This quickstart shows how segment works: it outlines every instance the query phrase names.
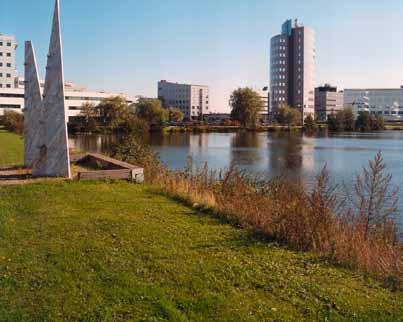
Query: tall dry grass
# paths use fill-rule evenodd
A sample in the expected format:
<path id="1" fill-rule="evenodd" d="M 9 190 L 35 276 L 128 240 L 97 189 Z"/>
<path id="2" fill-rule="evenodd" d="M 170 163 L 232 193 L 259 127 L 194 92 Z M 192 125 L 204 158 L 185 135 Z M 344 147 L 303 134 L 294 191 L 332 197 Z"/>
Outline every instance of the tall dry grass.
<path id="1" fill-rule="evenodd" d="M 393 216 L 397 209 L 397 191 L 392 189 L 391 176 L 385 173 L 385 166 L 380 152 L 356 178 L 354 190 L 344 191 L 343 187 L 332 185 L 326 166 L 316 178 L 314 186 L 309 189 L 300 181 L 291 181 L 285 176 L 262 182 L 233 168 L 219 172 L 209 170 L 207 165 L 201 168 L 195 168 L 191 160 L 183 171 L 171 171 L 154 161 L 155 155 L 142 164 L 145 168 L 148 182 L 158 186 L 163 192 L 201 206 L 214 208 L 218 213 L 255 232 L 299 250 L 310 251 L 330 260 L 385 279 L 390 282 L 390 287 L 399 288 L 403 279 L 403 248 L 399 240 Z M 132 161 L 126 150 L 124 156 L 126 161 Z"/>

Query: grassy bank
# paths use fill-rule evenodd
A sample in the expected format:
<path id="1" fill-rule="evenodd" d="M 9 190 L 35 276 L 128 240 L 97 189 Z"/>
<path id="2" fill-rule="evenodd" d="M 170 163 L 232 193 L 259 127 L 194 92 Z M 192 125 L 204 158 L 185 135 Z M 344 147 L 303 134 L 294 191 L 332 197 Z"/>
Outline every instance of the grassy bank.
<path id="1" fill-rule="evenodd" d="M 14 165 L 23 165 L 23 139 L 18 135 L 4 131 L 0 126 L 0 167 Z"/>
<path id="2" fill-rule="evenodd" d="M 56 320 L 81 321 L 162 321 L 310 321 L 314 320 L 347 321 L 398 321 L 403 315 L 402 293 L 393 293 L 383 288 L 376 282 L 347 270 L 334 267 L 308 253 L 295 252 L 254 238 L 245 230 L 237 229 L 206 214 L 200 213 L 163 196 L 150 186 L 138 186 L 126 183 L 52 183 L 0 188 L 0 314 L 0 321 L 52 321 Z"/>

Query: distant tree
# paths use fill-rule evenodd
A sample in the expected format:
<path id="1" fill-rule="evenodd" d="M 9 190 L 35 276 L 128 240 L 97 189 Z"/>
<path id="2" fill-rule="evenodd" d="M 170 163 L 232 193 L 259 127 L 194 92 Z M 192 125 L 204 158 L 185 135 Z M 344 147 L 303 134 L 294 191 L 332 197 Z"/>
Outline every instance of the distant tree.
<path id="1" fill-rule="evenodd" d="M 288 125 L 289 127 L 293 125 L 300 125 L 301 123 L 302 117 L 300 112 L 298 109 L 287 106 L 279 107 L 276 117 L 277 122 L 282 125 Z"/>
<path id="2" fill-rule="evenodd" d="M 115 130 L 119 128 L 121 124 L 127 120 L 129 113 L 128 104 L 124 98 L 120 96 L 108 98 L 103 99 L 100 103 L 96 108 L 97 113 L 101 119 L 103 123 L 103 125 L 107 127 L 112 130 Z"/>
<path id="3" fill-rule="evenodd" d="M 341 132 L 345 130 L 345 114 L 344 110 L 338 110 L 336 114 L 336 131 L 340 131 Z"/>
<path id="4" fill-rule="evenodd" d="M 230 104 L 232 109 L 231 114 L 231 118 L 234 120 L 239 121 L 244 128 L 255 128 L 259 120 L 260 114 L 264 107 L 264 103 L 258 93 L 249 88 L 239 88 L 233 92 L 230 99 Z"/>
<path id="5" fill-rule="evenodd" d="M 371 131 L 372 129 L 372 122 L 370 113 L 366 111 L 362 112 L 360 112 L 356 121 L 356 129 L 361 131 L 364 132 Z"/>
<path id="6" fill-rule="evenodd" d="M 85 130 L 92 132 L 97 130 L 97 122 L 96 118 L 98 115 L 96 106 L 91 103 L 87 102 L 82 105 L 81 114 L 84 118 L 85 122 Z"/>
<path id="7" fill-rule="evenodd" d="M 384 121 L 383 117 L 377 114 L 378 115 L 373 116 L 371 122 L 371 129 L 375 131 L 381 131 L 385 129 Z"/>
<path id="8" fill-rule="evenodd" d="M 353 112 L 352 108 L 348 108 L 344 110 L 344 130 L 347 131 L 354 131 L 355 129 L 355 116 Z"/>
<path id="9" fill-rule="evenodd" d="M 10 110 L 5 110 L 1 121 L 2 124 L 7 131 L 22 135 L 24 131 L 24 115 Z"/>
<path id="10" fill-rule="evenodd" d="M 161 127 L 165 124 L 168 119 L 169 115 L 168 116 L 168 111 L 163 108 L 160 100 L 156 99 L 141 98 L 136 104 L 135 109 L 135 114 L 140 118 L 146 121 L 149 125 Z"/>
<path id="11" fill-rule="evenodd" d="M 330 114 L 328 117 L 327 122 L 329 131 L 331 131 L 333 132 L 338 130 L 338 128 L 336 116 L 335 114 Z"/>
<path id="12" fill-rule="evenodd" d="M 318 129 L 318 126 L 315 119 L 313 118 L 311 114 L 310 114 L 305 118 L 304 125 L 304 132 L 308 133 L 309 134 L 315 133 Z"/>
<path id="13" fill-rule="evenodd" d="M 168 117 L 170 122 L 182 122 L 184 118 L 184 114 L 183 113 L 180 109 L 176 108 L 169 108 L 168 111 Z"/>

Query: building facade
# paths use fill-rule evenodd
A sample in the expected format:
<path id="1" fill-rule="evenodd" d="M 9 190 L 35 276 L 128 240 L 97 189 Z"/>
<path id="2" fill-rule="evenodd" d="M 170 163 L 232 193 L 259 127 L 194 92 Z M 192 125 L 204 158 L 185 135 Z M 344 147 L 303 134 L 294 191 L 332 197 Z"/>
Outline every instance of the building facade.
<path id="1" fill-rule="evenodd" d="M 70 117 L 81 116 L 82 106 L 86 103 L 90 103 L 96 105 L 100 103 L 102 99 L 118 96 L 124 97 L 130 105 L 133 101 L 124 94 L 120 93 L 105 92 L 97 91 L 91 91 L 85 88 L 75 84 L 65 82 L 65 95 L 67 114 Z M 5 110 L 9 110 L 22 113 L 24 109 L 24 83 L 23 79 L 19 79 L 16 85 L 19 87 L 13 88 L 0 88 L 0 116 L 3 115 Z M 45 82 L 41 81 L 40 84 L 42 91 Z"/>
<path id="2" fill-rule="evenodd" d="M 158 82 L 158 97 L 162 102 L 163 107 L 166 108 L 173 107 L 181 110 L 186 118 L 191 119 L 202 119 L 203 115 L 210 113 L 209 87 L 201 85 L 181 84 L 162 80 Z"/>
<path id="3" fill-rule="evenodd" d="M 270 94 L 269 87 L 266 86 L 261 89 L 253 90 L 258 93 L 263 103 L 263 109 L 260 114 L 261 114 L 261 117 L 262 121 L 268 121 L 269 115 L 270 98 Z"/>
<path id="4" fill-rule="evenodd" d="M 315 64 L 316 59 L 315 38 L 315 34 L 313 29 L 299 25 L 297 19 L 293 22 L 289 20 L 282 25 L 282 33 L 271 38 L 270 75 L 270 79 L 271 83 L 270 88 L 271 95 L 270 112 L 275 113 L 282 106 L 288 105 L 299 109 L 304 118 L 310 114 L 315 114 Z"/>
<path id="5" fill-rule="evenodd" d="M 373 115 L 381 115 L 385 120 L 392 121 L 398 121 L 403 120 L 403 85 L 399 88 L 391 88 L 387 89 L 377 88 L 355 89 L 344 89 L 344 108 L 352 108 L 356 116 L 361 112 L 366 111 Z"/>
<path id="6" fill-rule="evenodd" d="M 340 91 L 337 91 L 337 87 L 334 87 L 328 84 L 324 84 L 326 85 L 319 87 L 315 89 L 315 114 L 317 120 L 323 122 L 327 121 L 329 115 L 335 114 L 344 108 L 344 93 Z"/>
<path id="7" fill-rule="evenodd" d="M 15 88 L 16 86 L 17 73 L 16 64 L 16 54 L 17 44 L 16 40 L 14 36 L 10 36 L 0 33 L 0 88 Z"/>

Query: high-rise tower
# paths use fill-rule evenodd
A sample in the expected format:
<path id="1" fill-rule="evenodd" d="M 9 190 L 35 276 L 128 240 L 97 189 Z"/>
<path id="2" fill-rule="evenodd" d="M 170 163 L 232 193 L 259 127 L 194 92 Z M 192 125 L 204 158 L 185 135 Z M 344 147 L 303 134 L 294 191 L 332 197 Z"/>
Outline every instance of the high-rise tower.
<path id="1" fill-rule="evenodd" d="M 281 34 L 274 36 L 271 40 L 270 81 L 271 79 L 271 112 L 274 113 L 282 106 L 288 105 L 300 110 L 304 118 L 310 114 L 314 116 L 315 108 L 315 62 L 316 58 L 315 41 L 315 34 L 313 29 L 299 25 L 297 21 L 288 20 L 282 26 L 282 30 Z"/>

